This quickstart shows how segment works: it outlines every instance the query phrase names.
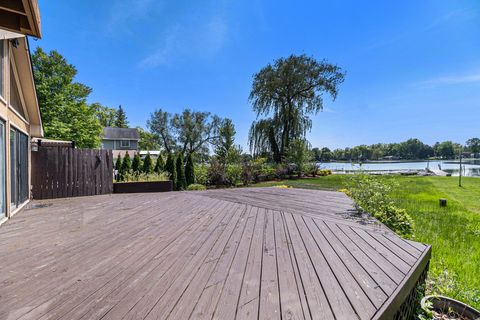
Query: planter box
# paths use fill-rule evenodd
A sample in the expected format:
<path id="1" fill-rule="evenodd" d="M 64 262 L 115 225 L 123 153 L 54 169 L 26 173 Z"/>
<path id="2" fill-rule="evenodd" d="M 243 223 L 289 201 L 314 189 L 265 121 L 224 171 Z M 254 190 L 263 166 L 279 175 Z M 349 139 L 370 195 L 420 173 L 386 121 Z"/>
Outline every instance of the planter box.
<path id="1" fill-rule="evenodd" d="M 153 181 L 149 182 L 121 182 L 113 184 L 113 193 L 136 193 L 157 192 L 167 192 L 173 190 L 173 186 L 172 181 Z"/>

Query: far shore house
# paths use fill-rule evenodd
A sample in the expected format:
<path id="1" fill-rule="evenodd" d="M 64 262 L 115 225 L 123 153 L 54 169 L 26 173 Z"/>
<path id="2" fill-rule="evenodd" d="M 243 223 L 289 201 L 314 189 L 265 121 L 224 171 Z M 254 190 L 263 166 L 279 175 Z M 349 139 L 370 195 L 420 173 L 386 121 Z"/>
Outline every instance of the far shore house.
<path id="1" fill-rule="evenodd" d="M 132 156 L 139 151 L 138 150 L 140 136 L 138 130 L 135 128 L 127 128 L 105 127 L 102 138 L 101 148 L 103 149 L 112 150 L 113 158 L 117 158 L 120 154 L 123 158 L 127 152 Z"/>
<path id="2" fill-rule="evenodd" d="M 41 29 L 39 9 L 36 0 L 8 0 L 0 1 L 0 164 L 0 223 L 11 217 L 30 200 L 31 170 L 30 142 L 33 137 L 39 138 L 43 137 L 43 132 L 41 119 L 34 81 L 27 36 L 41 38 Z"/>

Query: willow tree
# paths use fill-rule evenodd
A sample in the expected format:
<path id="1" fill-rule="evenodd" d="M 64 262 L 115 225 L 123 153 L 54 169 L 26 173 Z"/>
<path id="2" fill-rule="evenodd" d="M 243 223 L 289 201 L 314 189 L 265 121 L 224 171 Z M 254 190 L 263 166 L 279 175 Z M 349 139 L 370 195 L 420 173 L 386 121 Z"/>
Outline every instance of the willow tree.
<path id="1" fill-rule="evenodd" d="M 249 99 L 257 116 L 257 120 L 252 123 L 249 134 L 249 142 L 251 150 L 254 154 L 270 152 L 276 162 L 281 162 L 285 157 L 291 141 L 295 139 L 304 139 L 306 134 L 312 127 L 311 115 L 315 115 L 323 109 L 324 94 L 329 94 L 334 101 L 337 97 L 339 85 L 344 81 L 344 74 L 341 68 L 324 60 L 320 61 L 305 55 L 292 55 L 287 58 L 281 58 L 263 68 L 255 75 Z"/>

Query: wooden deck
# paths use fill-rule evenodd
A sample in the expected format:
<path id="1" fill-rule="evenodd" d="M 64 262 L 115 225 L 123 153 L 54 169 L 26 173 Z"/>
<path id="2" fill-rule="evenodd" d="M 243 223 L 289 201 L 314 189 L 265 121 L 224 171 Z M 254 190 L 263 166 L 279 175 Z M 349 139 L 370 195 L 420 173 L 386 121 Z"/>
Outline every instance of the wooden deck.
<path id="1" fill-rule="evenodd" d="M 428 261 L 430 246 L 403 240 L 384 227 L 355 214 L 350 200 L 343 193 L 292 189 L 263 188 L 219 190 L 203 192 L 178 192 L 154 194 L 106 195 L 90 197 L 36 201 L 0 228 L 0 319 L 340 319 L 379 319 L 405 296 L 404 287 Z"/>

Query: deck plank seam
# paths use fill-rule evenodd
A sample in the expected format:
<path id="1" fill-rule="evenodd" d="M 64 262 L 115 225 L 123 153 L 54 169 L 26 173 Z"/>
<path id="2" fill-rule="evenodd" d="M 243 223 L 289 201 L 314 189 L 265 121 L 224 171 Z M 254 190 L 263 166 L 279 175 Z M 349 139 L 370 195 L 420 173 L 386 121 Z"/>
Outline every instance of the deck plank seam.
<path id="1" fill-rule="evenodd" d="M 327 303 L 334 318 L 334 319 L 338 319 L 332 307 L 331 301 L 330 300 L 324 288 L 322 281 L 321 281 L 314 263 L 313 262 L 310 253 L 307 248 L 303 239 L 302 234 L 299 229 L 296 221 L 293 216 L 294 215 L 290 213 L 293 222 L 297 232 L 302 242 L 302 246 L 306 253 L 312 266 L 321 289 L 327 301 Z"/>
<path id="2" fill-rule="evenodd" d="M 305 302 L 310 319 L 312 319 L 312 315 L 308 301 L 301 274 L 298 269 L 299 269 L 298 262 L 296 258 L 295 253 L 292 246 L 292 242 L 287 225 L 285 219 L 285 212 L 281 211 L 281 217 L 286 238 L 287 242 L 287 247 L 289 252 L 292 268 L 294 271 L 295 279 L 297 287 L 297 291 L 299 296 L 303 313 L 305 319 L 305 313 L 303 300 L 306 301 Z M 302 292 L 299 291 L 303 291 L 303 298 L 302 300 Z"/>
<path id="3" fill-rule="evenodd" d="M 357 317 L 357 319 L 362 319 L 359 314 L 352 302 L 350 298 L 345 290 L 344 286 L 340 282 L 336 273 L 332 267 L 330 262 L 328 260 L 323 251 L 320 247 L 318 243 L 316 238 L 313 235 L 309 227 L 307 222 L 305 221 L 304 217 L 301 217 L 302 220 L 306 227 L 318 250 L 322 256 L 335 279 L 341 289 L 342 292 L 346 299 L 349 303 L 352 309 Z M 367 297 L 372 305 L 373 307 L 373 304 L 367 296 Z M 302 233 L 301 235 L 302 239 L 303 239 Z"/>
<path id="4" fill-rule="evenodd" d="M 243 285 L 245 280 L 245 276 L 252 248 L 253 238 L 253 234 L 250 243 L 248 253 L 247 255 L 243 273 L 240 288 L 235 310 L 235 319 L 237 318 L 238 314 L 240 300 L 243 289 Z M 253 231 L 255 231 L 257 226 L 258 220 L 260 215 L 257 207 L 251 206 L 251 207 L 256 209 L 255 218 L 255 223 L 253 227 Z M 224 288 L 225 287 L 222 287 L 222 293 Z M 217 305 L 218 303 L 219 299 L 218 301 L 217 299 Z"/>
<path id="5" fill-rule="evenodd" d="M 390 274 L 372 258 L 370 256 L 366 251 L 359 246 L 357 242 L 348 235 L 342 228 L 338 228 L 340 232 L 342 232 L 352 243 L 356 245 L 356 246 L 364 255 L 366 257 L 371 260 L 372 263 L 376 265 L 379 269 L 383 271 L 387 276 L 391 280 L 397 285 L 399 284 L 398 282 L 389 275 Z"/>
<path id="6" fill-rule="evenodd" d="M 355 256 L 355 255 L 351 254 L 349 250 L 345 244 L 336 234 L 331 228 L 330 226 L 323 221 L 322 222 L 331 232 L 338 241 L 340 245 L 344 248 L 357 263 L 366 273 L 372 280 L 376 285 L 377 287 L 381 289 L 384 294 L 388 297 L 389 296 L 388 294 L 376 279 L 370 273 L 364 266 Z M 379 271 L 380 269 L 389 279 L 393 281 L 383 270 L 379 267 Z M 371 259 L 366 255 L 364 256 L 367 258 L 376 265 L 372 259 Z M 317 226 L 318 228 L 318 224 L 316 222 Z"/>
<path id="7" fill-rule="evenodd" d="M 370 298 L 370 296 L 366 291 L 362 283 L 360 283 L 358 278 L 354 275 L 350 269 L 345 263 L 345 262 L 332 245 L 328 238 L 318 226 L 314 221 L 315 226 L 323 237 L 339 260 L 343 264 L 344 268 L 348 271 L 352 278 L 354 279 L 358 286 L 362 291 L 374 308 L 376 309 L 374 301 Z M 319 250 L 321 250 L 318 243 L 317 241 L 317 245 L 319 248 Z M 351 302 L 352 308 L 356 309 L 355 308 Z M 376 281 L 374 281 L 377 285 Z M 344 291 L 343 287 L 342 285 L 342 288 Z M 313 233 L 312 236 L 313 238 Z M 327 262 L 328 264 L 328 259 Z M 346 291 L 345 294 L 346 296 Z"/>
<path id="8" fill-rule="evenodd" d="M 396 258 L 407 266 L 408 270 L 410 269 L 413 264 L 407 262 L 394 251 L 383 243 L 379 241 L 369 233 L 365 231 L 364 235 L 368 238 L 373 240 L 372 242 L 377 244 L 386 251 L 389 252 Z M 368 241 L 366 241 L 373 249 L 386 258 L 386 259 L 391 260 L 391 256 L 390 258 L 384 255 L 380 252 Z M 405 272 L 400 269 L 399 268 L 395 262 L 394 266 L 405 275 L 409 273 L 406 270 Z M 359 232 L 359 231 L 352 228 L 357 234 L 365 240 L 366 240 Z"/>

